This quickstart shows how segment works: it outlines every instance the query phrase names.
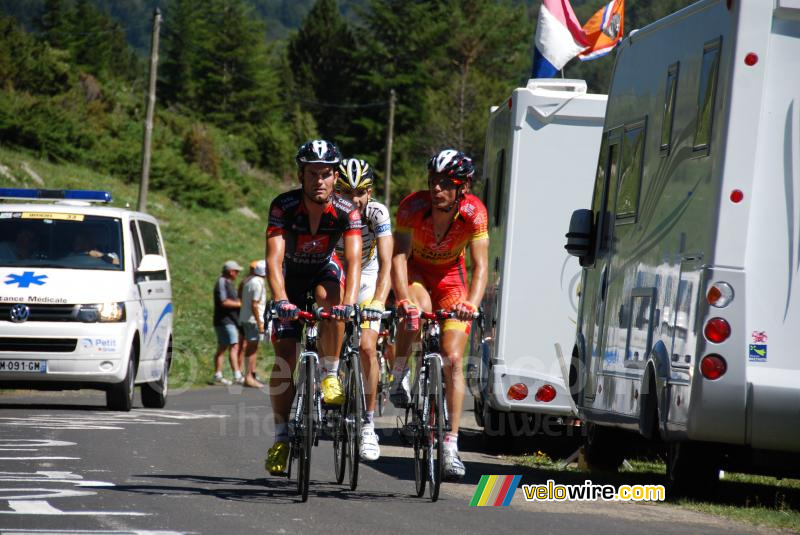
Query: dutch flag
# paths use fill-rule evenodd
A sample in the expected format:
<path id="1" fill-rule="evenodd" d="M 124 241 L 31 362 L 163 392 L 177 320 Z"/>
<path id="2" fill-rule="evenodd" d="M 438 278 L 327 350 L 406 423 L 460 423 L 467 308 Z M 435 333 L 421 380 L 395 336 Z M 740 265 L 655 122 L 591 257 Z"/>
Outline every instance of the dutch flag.
<path id="1" fill-rule="evenodd" d="M 532 78 L 545 78 L 554 77 L 564 66 L 569 61 L 589 46 L 585 33 L 575 14 L 568 0 L 543 0 L 539 13 L 535 39 L 534 59 L 532 73 Z"/>

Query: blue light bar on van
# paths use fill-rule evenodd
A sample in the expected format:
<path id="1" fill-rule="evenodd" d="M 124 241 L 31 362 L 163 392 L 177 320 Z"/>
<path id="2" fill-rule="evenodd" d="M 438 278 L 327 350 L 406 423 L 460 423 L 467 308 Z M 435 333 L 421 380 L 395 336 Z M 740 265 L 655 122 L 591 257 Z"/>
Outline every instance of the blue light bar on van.
<path id="1" fill-rule="evenodd" d="M 0 188 L 0 199 L 18 199 L 41 200 L 78 200 L 92 202 L 100 202 L 109 203 L 113 200 L 110 192 L 94 190 L 60 190 L 38 189 L 14 188 Z"/>

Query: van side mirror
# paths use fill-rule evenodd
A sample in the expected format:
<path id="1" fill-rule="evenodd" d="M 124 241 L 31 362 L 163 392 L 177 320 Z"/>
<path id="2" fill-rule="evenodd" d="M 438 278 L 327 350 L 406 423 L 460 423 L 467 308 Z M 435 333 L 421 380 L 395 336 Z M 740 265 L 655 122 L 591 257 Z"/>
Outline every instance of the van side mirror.
<path id="1" fill-rule="evenodd" d="M 593 215 L 591 210 L 587 209 L 581 209 L 573 212 L 570 222 L 569 231 L 566 235 L 567 241 L 565 248 L 569 254 L 578 257 L 582 266 L 591 264 L 592 244 L 592 227 Z"/>
<path id="2" fill-rule="evenodd" d="M 167 270 L 168 266 L 166 258 L 160 255 L 152 254 L 146 254 L 142 259 L 137 269 L 137 273 L 151 273 L 165 271 Z"/>

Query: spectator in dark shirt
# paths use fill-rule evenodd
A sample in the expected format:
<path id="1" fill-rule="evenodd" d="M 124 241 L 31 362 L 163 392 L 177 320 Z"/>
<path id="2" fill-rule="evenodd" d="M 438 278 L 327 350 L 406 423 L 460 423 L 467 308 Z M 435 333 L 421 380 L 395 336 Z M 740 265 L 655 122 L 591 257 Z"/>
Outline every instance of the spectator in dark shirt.
<path id="1" fill-rule="evenodd" d="M 234 374 L 234 380 L 241 385 L 244 380 L 238 362 L 239 337 L 238 320 L 241 302 L 238 296 L 234 282 L 242 268 L 236 261 L 230 260 L 224 263 L 221 275 L 214 286 L 214 314 L 213 321 L 216 333 L 218 345 L 215 357 L 215 374 L 212 382 L 216 384 L 231 385 L 231 381 L 223 377 L 222 371 L 223 359 L 226 351 L 229 351 L 229 361 Z"/>

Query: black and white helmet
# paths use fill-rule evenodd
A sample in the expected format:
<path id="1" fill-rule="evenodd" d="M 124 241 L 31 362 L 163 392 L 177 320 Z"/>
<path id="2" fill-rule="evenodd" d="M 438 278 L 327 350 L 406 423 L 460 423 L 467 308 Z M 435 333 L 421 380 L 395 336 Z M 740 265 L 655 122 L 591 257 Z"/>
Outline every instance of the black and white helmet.
<path id="1" fill-rule="evenodd" d="M 315 163 L 321 163 L 333 165 L 335 166 L 341 162 L 342 157 L 340 152 L 336 145 L 326 140 L 311 140 L 300 146 L 296 156 L 296 164 L 301 167 L 306 164 Z"/>
<path id="2" fill-rule="evenodd" d="M 453 149 L 443 149 L 429 159 L 428 166 L 429 173 L 438 173 L 445 174 L 447 177 L 456 181 L 471 181 L 475 172 L 475 167 L 472 159 L 463 152 Z"/>

